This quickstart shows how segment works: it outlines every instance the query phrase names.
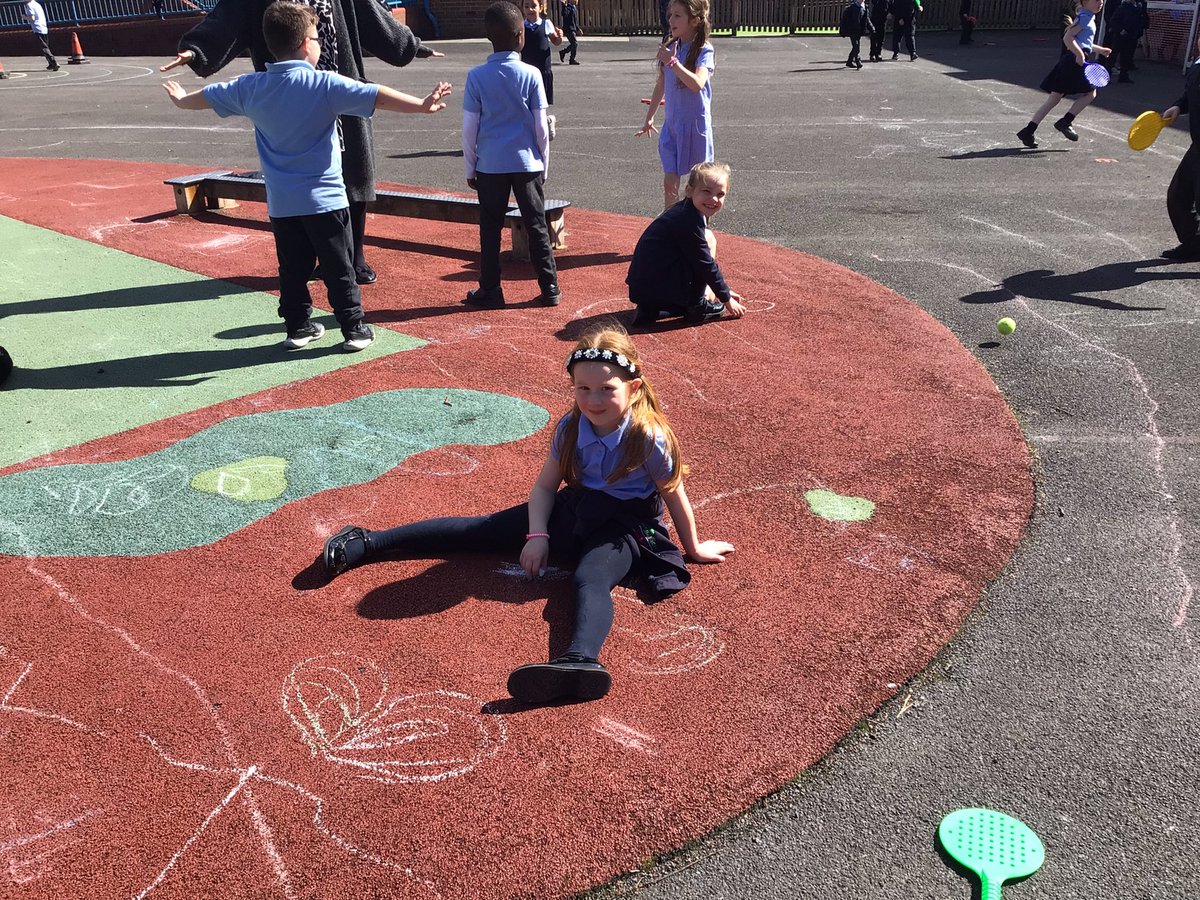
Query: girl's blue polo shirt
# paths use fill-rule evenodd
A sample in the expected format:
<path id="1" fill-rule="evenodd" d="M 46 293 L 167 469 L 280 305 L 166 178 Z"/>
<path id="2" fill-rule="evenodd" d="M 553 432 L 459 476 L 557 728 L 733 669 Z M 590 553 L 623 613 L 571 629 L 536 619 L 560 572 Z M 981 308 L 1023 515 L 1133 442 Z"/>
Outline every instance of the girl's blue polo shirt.
<path id="1" fill-rule="evenodd" d="M 248 73 L 228 82 L 204 86 L 202 94 L 220 117 L 239 115 L 248 117 L 255 126 L 256 144 L 265 182 L 269 215 L 277 218 L 316 214 L 346 208 L 349 204 L 342 174 L 341 152 L 337 142 L 336 123 L 338 115 L 372 116 L 378 92 L 377 85 L 360 83 L 333 72 L 317 71 L 306 60 L 292 60 L 268 64 L 265 72 Z"/>
<path id="2" fill-rule="evenodd" d="M 618 428 L 611 433 L 602 437 L 596 434 L 586 416 L 579 415 L 576 454 L 580 463 L 580 480 L 583 487 L 604 492 L 622 500 L 648 497 L 657 490 L 656 482 L 670 479 L 672 472 L 672 465 L 664 436 L 658 432 L 645 464 L 612 484 L 607 479 L 616 468 L 624 449 L 621 445 L 630 425 L 630 415 L 628 411 Z M 551 447 L 551 457 L 557 461 L 561 460 L 561 450 L 565 429 L 570 425 L 572 417 L 568 415 L 559 422 Z"/>

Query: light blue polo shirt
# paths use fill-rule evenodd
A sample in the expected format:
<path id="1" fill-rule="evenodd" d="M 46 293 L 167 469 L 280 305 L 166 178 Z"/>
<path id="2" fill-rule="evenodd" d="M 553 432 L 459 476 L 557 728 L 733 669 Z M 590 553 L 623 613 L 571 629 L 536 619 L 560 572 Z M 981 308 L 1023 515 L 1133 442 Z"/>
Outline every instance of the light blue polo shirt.
<path id="1" fill-rule="evenodd" d="M 480 121 L 477 143 L 477 171 L 489 174 L 545 171 L 545 166 L 538 150 L 532 110 L 548 108 L 541 74 L 537 69 L 520 61 L 519 53 L 513 51 L 491 53 L 484 64 L 472 68 L 467 74 L 463 104 L 464 112 L 479 113 Z"/>
<path id="2" fill-rule="evenodd" d="M 28 2 L 25 6 L 25 11 L 27 15 L 31 17 L 29 24 L 33 32 L 37 34 L 44 35 L 48 35 L 47 18 L 42 5 L 35 0 L 35 2 Z"/>
<path id="3" fill-rule="evenodd" d="M 317 214 L 349 207 L 335 125 L 338 115 L 372 116 L 379 86 L 361 83 L 332 72 L 315 70 L 306 60 L 292 60 L 267 64 L 267 71 L 246 74 L 228 82 L 205 86 L 202 94 L 220 117 L 247 116 L 255 126 L 256 143 L 267 192 L 268 214 L 274 218 Z"/>
<path id="4" fill-rule="evenodd" d="M 618 428 L 611 433 L 602 437 L 597 435 L 584 415 L 579 416 L 576 452 L 580 465 L 580 481 L 584 487 L 605 492 L 619 499 L 645 498 L 657 490 L 656 482 L 669 479 L 672 472 L 671 458 L 667 450 L 665 438 L 661 432 L 656 433 L 654 446 L 644 464 L 611 485 L 607 479 L 617 467 L 623 453 L 622 441 L 630 425 L 630 415 L 628 411 Z M 551 457 L 557 461 L 561 459 L 561 448 L 565 429 L 570 426 L 571 416 L 566 416 L 559 422 L 551 447 Z"/>

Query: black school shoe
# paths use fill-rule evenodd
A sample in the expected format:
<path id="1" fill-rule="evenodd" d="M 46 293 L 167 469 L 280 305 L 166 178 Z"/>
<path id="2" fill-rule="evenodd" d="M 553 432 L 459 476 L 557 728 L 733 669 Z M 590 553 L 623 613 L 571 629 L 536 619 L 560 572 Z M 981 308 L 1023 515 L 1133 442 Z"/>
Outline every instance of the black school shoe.
<path id="1" fill-rule="evenodd" d="M 1031 148 L 1038 148 L 1038 143 L 1034 138 L 1035 128 L 1028 126 L 1017 132 L 1017 136 L 1026 147 Z"/>
<path id="2" fill-rule="evenodd" d="M 498 287 L 492 288 L 479 287 L 468 291 L 466 298 L 464 298 L 463 303 L 470 306 L 493 309 L 502 308 L 505 304 L 502 288 Z"/>
<path id="3" fill-rule="evenodd" d="M 691 324 L 699 324 L 719 319 L 725 314 L 725 305 L 718 301 L 705 301 L 697 305 L 688 308 L 683 315 L 684 320 Z"/>
<path id="4" fill-rule="evenodd" d="M 602 664 L 593 659 L 568 657 L 563 656 L 544 664 L 532 664 L 519 667 L 510 674 L 507 684 L 508 691 L 513 698 L 528 705 L 543 705 L 567 699 L 593 700 L 602 698 L 610 691 L 612 677 Z"/>
<path id="5" fill-rule="evenodd" d="M 1079 141 L 1079 134 L 1072 128 L 1071 124 L 1062 119 L 1060 119 L 1054 123 L 1053 127 L 1061 133 L 1071 141 Z"/>
<path id="6" fill-rule="evenodd" d="M 561 303 L 562 295 L 560 288 L 557 284 L 553 284 L 549 288 L 543 289 L 537 301 L 542 305 L 547 306 L 557 306 Z"/>
<path id="7" fill-rule="evenodd" d="M 323 549 L 323 558 L 326 574 L 330 580 L 353 566 L 347 553 L 347 546 L 355 541 L 361 542 L 362 548 L 355 548 L 355 563 L 364 556 L 366 551 L 366 530 L 354 525 L 345 527 L 327 539 Z"/>
<path id="8" fill-rule="evenodd" d="M 1167 249 L 1161 252 L 1161 257 L 1172 260 L 1181 261 L 1195 261 L 1200 260 L 1200 246 L 1185 244 L 1181 244 L 1175 247 Z"/>

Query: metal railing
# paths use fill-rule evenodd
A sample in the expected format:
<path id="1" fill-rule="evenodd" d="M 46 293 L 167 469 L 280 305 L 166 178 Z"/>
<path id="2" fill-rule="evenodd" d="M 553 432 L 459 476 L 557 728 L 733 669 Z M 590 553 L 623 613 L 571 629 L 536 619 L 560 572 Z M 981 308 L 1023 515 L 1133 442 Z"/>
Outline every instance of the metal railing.
<path id="1" fill-rule="evenodd" d="M 715 33 L 750 33 L 773 32 L 784 33 L 836 31 L 847 0 L 711 0 L 710 18 Z M 656 35 L 661 33 L 657 0 L 587 0 L 580 4 L 581 25 L 587 31 L 598 34 Z M 1062 26 L 1064 13 L 1074 8 L 1073 0 L 989 0 L 986 4 L 975 4 L 980 27 L 994 29 L 1057 28 Z M 959 0 L 923 0 L 924 11 L 918 23 L 919 28 L 957 29 L 959 25 Z M 550 16 L 560 22 L 561 0 L 550 0 Z"/>
<path id="2" fill-rule="evenodd" d="M 50 26 L 65 25 L 81 25 L 87 23 L 125 20 L 157 15 L 163 18 L 209 11 L 216 0 L 40 0 Z M 21 0 L 3 0 L 0 4 L 0 30 L 30 27 L 24 18 L 25 3 Z"/>

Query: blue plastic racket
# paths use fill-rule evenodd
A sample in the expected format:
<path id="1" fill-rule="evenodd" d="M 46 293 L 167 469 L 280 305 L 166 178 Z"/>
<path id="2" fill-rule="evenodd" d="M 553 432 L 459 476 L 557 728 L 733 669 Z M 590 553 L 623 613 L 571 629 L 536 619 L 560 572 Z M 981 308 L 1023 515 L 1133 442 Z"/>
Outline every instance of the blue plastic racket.
<path id="1" fill-rule="evenodd" d="M 967 808 L 953 811 L 942 819 L 938 832 L 939 840 L 948 854 L 962 865 L 978 874 L 981 884 L 981 900 L 1001 900 L 1001 887 L 1004 881 L 1031 875 L 1042 865 L 1045 855 L 1044 847 L 1037 834 L 1022 822 L 1001 812 L 980 808 Z"/>
<path id="2" fill-rule="evenodd" d="M 1110 72 L 1102 65 L 1092 61 L 1084 66 L 1084 76 L 1086 81 L 1094 88 L 1101 88 L 1107 86 L 1110 82 Z"/>

